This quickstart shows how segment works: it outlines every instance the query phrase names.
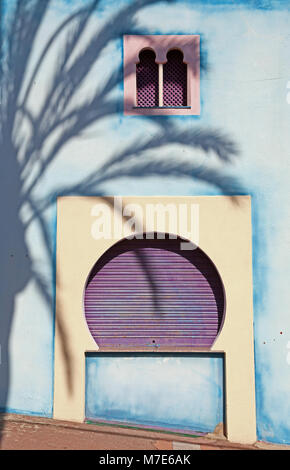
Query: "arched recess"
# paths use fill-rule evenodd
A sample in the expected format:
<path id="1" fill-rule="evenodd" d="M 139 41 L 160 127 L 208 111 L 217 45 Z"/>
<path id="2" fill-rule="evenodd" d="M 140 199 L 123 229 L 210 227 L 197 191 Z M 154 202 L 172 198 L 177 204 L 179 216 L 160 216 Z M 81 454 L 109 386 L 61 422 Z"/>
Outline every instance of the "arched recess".
<path id="1" fill-rule="evenodd" d="M 140 52 L 139 57 L 140 62 L 136 64 L 137 95 L 137 105 L 141 107 L 151 107 L 158 106 L 159 101 L 158 88 L 158 65 L 155 61 L 156 55 L 154 51 L 150 49 L 145 49 Z"/>
<path id="2" fill-rule="evenodd" d="M 223 324 L 225 301 L 223 285 L 217 269 L 207 255 L 199 248 L 192 250 L 180 250 L 181 238 L 173 239 L 164 233 L 164 239 L 124 239 L 113 246 L 97 261 L 89 275 L 85 289 L 84 302 L 85 316 L 90 332 L 100 348 L 145 348 L 151 346 L 173 348 L 210 348 L 215 340 Z"/>
<path id="3" fill-rule="evenodd" d="M 164 106 L 187 106 L 187 64 L 183 63 L 184 58 L 183 54 L 180 50 L 174 49 L 167 52 L 167 61 L 163 67 L 163 102 Z"/>

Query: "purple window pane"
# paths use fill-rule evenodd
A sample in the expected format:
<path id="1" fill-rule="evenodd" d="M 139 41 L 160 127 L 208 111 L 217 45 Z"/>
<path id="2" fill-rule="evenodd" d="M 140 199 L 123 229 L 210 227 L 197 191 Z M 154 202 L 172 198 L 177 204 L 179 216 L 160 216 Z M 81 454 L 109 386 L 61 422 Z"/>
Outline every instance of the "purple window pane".
<path id="1" fill-rule="evenodd" d="M 144 50 L 139 54 L 140 63 L 136 65 L 137 89 L 137 102 L 138 106 L 144 106 L 149 107 L 158 106 L 158 64 L 155 63 L 155 53 L 150 50 Z"/>
<path id="2" fill-rule="evenodd" d="M 163 73 L 163 100 L 164 106 L 187 106 L 187 65 L 183 63 L 183 55 L 180 51 L 176 50 L 168 51 L 167 58 L 167 62 L 164 66 Z"/>

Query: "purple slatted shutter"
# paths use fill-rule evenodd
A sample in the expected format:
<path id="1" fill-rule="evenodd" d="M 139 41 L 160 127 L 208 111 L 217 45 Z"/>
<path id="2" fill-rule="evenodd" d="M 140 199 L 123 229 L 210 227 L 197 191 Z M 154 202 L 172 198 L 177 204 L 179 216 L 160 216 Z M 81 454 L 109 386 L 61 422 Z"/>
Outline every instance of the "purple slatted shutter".
<path id="1" fill-rule="evenodd" d="M 163 100 L 164 106 L 187 106 L 187 65 L 183 61 L 183 55 L 180 51 L 176 50 L 168 51 L 167 58 L 167 63 L 164 64 L 163 69 Z"/>
<path id="2" fill-rule="evenodd" d="M 214 266 L 206 255 L 198 249 L 187 252 L 179 251 L 177 240 L 136 240 L 120 242 L 105 254 L 93 269 L 86 286 L 84 303 L 86 320 L 92 336 L 100 347 L 115 348 L 121 347 L 144 348 L 150 346 L 175 347 L 192 347 L 209 348 L 216 338 L 222 322 L 224 303 L 222 283 Z"/>
<path id="3" fill-rule="evenodd" d="M 149 107 L 158 106 L 159 99 L 158 96 L 158 64 L 155 63 L 155 53 L 150 50 L 144 50 L 139 54 L 140 63 L 136 65 L 137 93 L 137 105 L 140 106 Z"/>

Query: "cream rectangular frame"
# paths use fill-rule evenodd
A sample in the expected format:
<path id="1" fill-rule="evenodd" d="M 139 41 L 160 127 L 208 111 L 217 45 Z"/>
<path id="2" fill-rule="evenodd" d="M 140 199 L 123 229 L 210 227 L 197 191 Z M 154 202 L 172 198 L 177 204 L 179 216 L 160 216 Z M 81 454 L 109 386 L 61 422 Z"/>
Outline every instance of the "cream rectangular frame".
<path id="1" fill-rule="evenodd" d="M 199 205 L 199 246 L 210 258 L 218 269 L 224 285 L 226 297 L 226 309 L 224 325 L 210 352 L 223 352 L 225 356 L 225 378 L 226 434 L 229 441 L 243 443 L 255 443 L 256 437 L 255 387 L 254 364 L 252 280 L 251 205 L 250 196 L 239 196 L 163 197 L 123 197 L 123 204 L 138 204 L 144 208 L 146 203 Z M 112 198 L 88 197 L 60 197 L 57 204 L 57 266 L 56 289 L 55 365 L 54 370 L 54 418 L 64 420 L 83 422 L 85 418 L 85 352 L 97 352 L 99 348 L 91 336 L 85 320 L 83 308 L 83 295 L 87 277 L 94 264 L 104 252 L 120 239 L 115 238 L 96 240 L 91 236 L 91 228 L 94 220 L 91 214 L 92 208 L 98 203 L 106 203 L 112 214 Z M 157 232 L 164 231 L 160 226 L 160 221 L 156 220 L 152 229 Z M 187 234 L 178 231 L 177 235 L 187 238 Z"/>

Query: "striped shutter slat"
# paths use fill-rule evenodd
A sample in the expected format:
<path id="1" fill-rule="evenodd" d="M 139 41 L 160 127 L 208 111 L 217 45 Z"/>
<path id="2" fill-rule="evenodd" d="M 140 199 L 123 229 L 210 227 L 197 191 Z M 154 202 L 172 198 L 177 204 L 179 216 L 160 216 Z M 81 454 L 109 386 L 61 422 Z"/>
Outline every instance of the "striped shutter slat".
<path id="1" fill-rule="evenodd" d="M 215 339 L 221 325 L 224 302 L 221 281 L 209 259 L 199 250 L 193 250 L 191 255 L 182 256 L 181 254 L 163 248 L 157 247 L 142 247 L 122 252 L 103 263 L 100 269 L 96 270 L 90 277 L 86 287 L 84 302 L 86 319 L 89 329 L 99 347 L 139 347 L 155 346 L 170 347 L 196 347 L 209 348 Z"/>

